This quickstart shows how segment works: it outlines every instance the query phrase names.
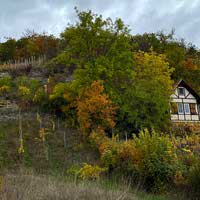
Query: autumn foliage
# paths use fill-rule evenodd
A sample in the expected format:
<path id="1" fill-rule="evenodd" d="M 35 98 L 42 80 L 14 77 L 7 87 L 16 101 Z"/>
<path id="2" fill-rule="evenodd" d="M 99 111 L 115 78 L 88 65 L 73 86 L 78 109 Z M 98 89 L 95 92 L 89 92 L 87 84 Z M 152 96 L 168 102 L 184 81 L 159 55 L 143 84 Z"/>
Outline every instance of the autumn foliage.
<path id="1" fill-rule="evenodd" d="M 54 166 L 58 172 L 57 164 L 61 166 L 57 157 L 68 160 L 68 156 L 73 158 L 73 164 L 76 158 L 73 151 L 83 150 L 86 141 L 90 152 L 94 146 L 95 157 L 99 159 L 87 164 L 77 171 L 72 168 L 71 172 L 75 171 L 78 178 L 91 180 L 98 179 L 105 172 L 111 174 L 118 173 L 133 182 L 138 182 L 146 189 L 153 192 L 160 192 L 167 189 L 171 185 L 193 187 L 198 193 L 200 184 L 200 178 L 199 174 L 200 168 L 199 158 L 200 148 L 200 123 L 178 124 L 170 125 L 170 99 L 173 89 L 173 84 L 182 78 L 191 85 L 200 94 L 200 51 L 194 47 L 174 39 L 173 35 L 155 34 L 132 35 L 128 28 L 119 18 L 114 22 L 110 19 L 105 19 L 91 12 L 77 12 L 79 21 L 74 25 L 68 26 L 58 39 L 50 35 L 30 33 L 17 40 L 11 38 L 0 44 L 0 114 L 3 114 L 4 110 L 10 109 L 8 119 L 12 119 L 12 113 L 16 112 L 17 107 L 24 116 L 30 112 L 37 115 L 37 123 L 30 134 L 29 128 L 22 133 L 26 119 L 19 120 L 19 127 L 14 127 L 15 134 L 19 128 L 20 136 L 16 143 L 10 136 L 9 127 L 4 126 L 4 121 L 0 127 L 0 164 L 9 165 L 2 159 L 16 161 L 19 157 L 9 156 L 4 149 L 9 148 L 13 150 L 13 145 L 4 141 L 10 137 L 12 142 L 18 144 L 18 155 L 29 163 L 37 148 L 27 148 L 35 141 L 42 143 L 42 155 L 50 166 Z M 81 144 L 71 143 L 75 129 L 82 139 Z M 59 149 L 54 162 L 53 158 L 55 149 Z M 63 167 L 69 166 L 63 159 Z M 7 117 L 1 116 L 3 120 L 7 120 Z M 32 123 L 32 114 L 30 119 Z M 44 120 L 40 117 L 44 116 Z"/>
<path id="2" fill-rule="evenodd" d="M 93 130 L 98 129 L 96 128 L 102 127 L 103 129 L 112 128 L 115 126 L 114 117 L 115 119 L 115 113 L 117 108 L 108 97 L 109 96 L 103 93 L 104 89 L 104 88 L 100 81 L 94 81 L 91 86 L 86 88 L 81 94 L 78 99 L 77 104 L 77 116 L 80 127 L 83 133 L 87 135 L 89 133 Z"/>
<path id="3" fill-rule="evenodd" d="M 93 132 L 90 137 L 91 141 L 95 143 L 98 147 L 98 148 L 103 166 L 109 169 L 110 172 L 117 172 L 122 173 L 129 178 L 131 178 L 133 182 L 137 179 L 141 179 L 146 189 L 153 191 L 160 191 L 164 190 L 169 183 L 172 182 L 173 178 L 175 175 L 177 164 L 177 160 L 174 146 L 168 135 L 160 134 L 155 131 L 156 130 L 149 131 L 146 129 L 140 132 L 138 136 L 133 136 L 133 138 L 126 141 L 120 141 L 117 135 L 111 138 L 103 137 L 102 133 Z"/>

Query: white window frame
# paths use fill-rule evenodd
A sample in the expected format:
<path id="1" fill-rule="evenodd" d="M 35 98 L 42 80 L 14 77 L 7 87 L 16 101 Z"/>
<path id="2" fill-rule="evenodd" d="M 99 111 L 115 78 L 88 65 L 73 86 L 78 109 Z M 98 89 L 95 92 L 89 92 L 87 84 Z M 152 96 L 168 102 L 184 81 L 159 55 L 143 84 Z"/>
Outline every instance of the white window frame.
<path id="1" fill-rule="evenodd" d="M 184 107 L 183 103 L 177 103 L 178 105 L 178 114 L 184 114 Z M 182 108 L 182 112 L 180 112 L 180 108 Z"/>
<path id="2" fill-rule="evenodd" d="M 185 96 L 185 92 L 186 92 L 184 87 L 178 87 L 178 95 L 182 97 L 184 97 Z M 184 93 L 184 94 L 180 94 L 179 91 L 179 89 L 183 89 Z"/>
<path id="3" fill-rule="evenodd" d="M 185 114 L 191 114 L 190 109 L 190 107 L 189 103 L 184 103 L 184 110 Z"/>

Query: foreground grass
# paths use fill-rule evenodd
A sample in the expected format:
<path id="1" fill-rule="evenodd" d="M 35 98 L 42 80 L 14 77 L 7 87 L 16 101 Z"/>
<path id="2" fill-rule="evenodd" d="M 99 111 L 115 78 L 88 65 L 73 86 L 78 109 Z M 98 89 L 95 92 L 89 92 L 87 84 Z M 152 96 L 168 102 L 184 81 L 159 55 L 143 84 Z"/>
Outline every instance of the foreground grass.
<path id="1" fill-rule="evenodd" d="M 32 173 L 20 174 L 22 173 L 15 174 L 7 173 L 1 177 L 0 194 L 0 200 L 139 200 L 143 199 L 148 200 L 168 200 L 169 198 L 157 196 L 143 194 L 136 192 L 130 191 L 128 186 L 122 189 L 116 188 L 103 187 L 102 185 L 97 182 L 91 182 L 83 181 L 77 184 L 75 182 L 67 181 L 63 179 L 57 178 L 50 176 L 35 175 Z"/>

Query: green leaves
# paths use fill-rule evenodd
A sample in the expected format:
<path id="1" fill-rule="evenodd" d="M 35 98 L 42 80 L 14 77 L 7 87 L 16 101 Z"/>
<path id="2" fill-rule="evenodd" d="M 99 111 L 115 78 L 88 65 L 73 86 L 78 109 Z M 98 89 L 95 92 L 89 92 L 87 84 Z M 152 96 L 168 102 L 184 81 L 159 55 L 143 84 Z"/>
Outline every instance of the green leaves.
<path id="1" fill-rule="evenodd" d="M 136 130 L 147 127 L 152 127 L 159 128 L 163 127 L 169 118 L 168 114 L 169 106 L 169 100 L 172 89 L 172 81 L 170 76 L 173 70 L 169 68 L 169 65 L 163 55 L 158 55 L 154 52 L 146 53 L 141 52 L 134 54 L 134 67 L 135 77 L 132 84 L 129 85 L 124 95 L 123 99 L 122 112 L 124 116 L 127 116 L 127 122 L 135 126 Z"/>

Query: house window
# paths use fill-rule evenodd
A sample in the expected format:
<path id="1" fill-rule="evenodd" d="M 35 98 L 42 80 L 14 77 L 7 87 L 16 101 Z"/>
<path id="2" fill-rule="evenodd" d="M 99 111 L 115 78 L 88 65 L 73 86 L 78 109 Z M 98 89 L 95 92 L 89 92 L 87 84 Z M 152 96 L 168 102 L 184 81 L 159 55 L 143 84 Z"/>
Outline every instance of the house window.
<path id="1" fill-rule="evenodd" d="M 171 102 L 171 113 L 174 114 L 178 114 L 178 110 L 177 103 L 175 102 Z"/>
<path id="2" fill-rule="evenodd" d="M 190 110 L 192 115 L 197 115 L 196 103 L 195 105 L 195 103 L 191 103 L 190 106 Z"/>
<path id="3" fill-rule="evenodd" d="M 184 114 L 183 103 L 178 103 L 178 114 Z"/>
<path id="4" fill-rule="evenodd" d="M 178 94 L 181 96 L 185 96 L 185 88 L 181 87 L 179 87 L 178 90 Z"/>
<path id="5" fill-rule="evenodd" d="M 186 103 L 185 102 L 184 107 L 185 114 L 190 114 L 190 107 L 188 103 Z"/>

